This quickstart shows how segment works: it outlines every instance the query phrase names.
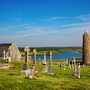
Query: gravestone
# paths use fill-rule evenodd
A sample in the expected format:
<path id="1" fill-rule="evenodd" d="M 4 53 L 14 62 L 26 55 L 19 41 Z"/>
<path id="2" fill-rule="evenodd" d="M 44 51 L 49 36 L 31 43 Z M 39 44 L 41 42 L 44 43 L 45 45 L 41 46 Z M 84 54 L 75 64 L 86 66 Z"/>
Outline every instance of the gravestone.
<path id="1" fill-rule="evenodd" d="M 73 60 L 72 63 L 72 67 L 74 70 L 73 64 Z"/>
<path id="2" fill-rule="evenodd" d="M 43 66 L 43 70 L 41 70 L 47 72 L 47 68 L 48 70 L 47 65 L 45 52 L 44 50 L 44 59 L 42 63 Z"/>
<path id="3" fill-rule="evenodd" d="M 4 54 L 3 57 L 4 61 L 6 58 L 5 57 L 5 53 L 6 53 L 4 49 L 3 54 Z"/>
<path id="4" fill-rule="evenodd" d="M 80 62 L 79 65 L 76 71 L 74 69 L 74 75 L 78 77 L 79 79 L 80 77 Z"/>
<path id="5" fill-rule="evenodd" d="M 34 66 L 34 69 L 35 75 L 39 75 L 39 73 L 37 67 L 36 60 L 36 56 L 37 52 L 36 49 L 33 49 L 33 62 L 32 69 Z"/>
<path id="6" fill-rule="evenodd" d="M 70 59 L 69 61 L 69 67 L 71 70 Z"/>
<path id="7" fill-rule="evenodd" d="M 48 74 L 54 75 L 52 67 L 52 52 L 50 50 L 50 66 Z"/>
<path id="8" fill-rule="evenodd" d="M 74 71 L 76 71 L 76 64 L 75 57 L 73 57 L 74 65 Z"/>
<path id="9" fill-rule="evenodd" d="M 30 64 L 28 63 L 29 59 L 29 55 L 28 57 L 29 53 L 30 50 L 28 45 L 26 45 L 24 50 L 25 54 L 25 64 L 23 66 L 23 71 L 22 69 L 21 74 L 27 75 L 30 74 Z"/>
<path id="10" fill-rule="evenodd" d="M 41 64 L 41 59 L 39 57 L 39 64 Z"/>
<path id="11" fill-rule="evenodd" d="M 29 78 L 33 78 L 35 73 L 34 70 L 35 67 L 34 66 L 30 73 Z"/>

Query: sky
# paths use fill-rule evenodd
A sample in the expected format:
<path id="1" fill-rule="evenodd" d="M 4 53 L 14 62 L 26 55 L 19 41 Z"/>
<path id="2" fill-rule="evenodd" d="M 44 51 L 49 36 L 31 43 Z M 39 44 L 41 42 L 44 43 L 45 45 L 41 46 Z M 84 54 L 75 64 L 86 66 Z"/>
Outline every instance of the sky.
<path id="1" fill-rule="evenodd" d="M 30 45 L 28 46 L 31 47 L 72 47 L 76 46 L 81 47 L 82 45 L 82 37 L 85 31 L 87 30 L 90 35 L 90 0 L 0 0 L 0 43 L 12 43 L 14 42 L 17 46 L 18 47 L 25 47 L 26 44 Z"/>

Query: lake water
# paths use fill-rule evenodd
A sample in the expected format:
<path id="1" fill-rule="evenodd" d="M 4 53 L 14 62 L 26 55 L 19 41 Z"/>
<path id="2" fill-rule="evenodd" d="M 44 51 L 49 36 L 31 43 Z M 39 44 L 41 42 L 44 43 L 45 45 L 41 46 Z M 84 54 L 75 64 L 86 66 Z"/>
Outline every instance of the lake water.
<path id="1" fill-rule="evenodd" d="M 82 58 L 82 53 L 80 53 L 77 51 L 67 51 L 65 52 L 59 52 L 59 54 L 53 55 L 52 54 L 52 59 L 56 60 L 61 59 L 66 59 L 70 58 L 70 59 L 74 57 L 77 58 Z M 36 60 L 39 60 L 40 57 L 42 61 L 44 58 L 44 56 L 36 56 Z M 46 59 L 49 60 L 50 60 L 50 56 L 48 55 L 46 55 Z M 31 58 L 33 61 L 33 56 Z"/>

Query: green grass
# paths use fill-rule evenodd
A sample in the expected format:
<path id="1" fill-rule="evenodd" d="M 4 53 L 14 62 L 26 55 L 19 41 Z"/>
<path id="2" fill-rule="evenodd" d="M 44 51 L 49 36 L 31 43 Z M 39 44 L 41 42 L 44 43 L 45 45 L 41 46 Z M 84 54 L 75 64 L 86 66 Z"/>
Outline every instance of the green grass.
<path id="1" fill-rule="evenodd" d="M 52 77 L 52 75 L 48 75 L 48 72 L 43 72 L 42 70 L 42 66 L 41 64 L 37 64 L 40 76 L 34 76 L 34 78 L 29 80 L 28 75 L 20 75 L 20 71 L 21 71 L 23 67 L 24 61 L 13 61 L 11 62 L 10 63 L 10 64 L 15 66 L 19 68 L 21 70 L 11 70 L 13 69 L 0 70 L 0 90 L 90 90 L 90 66 L 85 66 L 83 69 L 82 64 L 80 70 L 81 70 L 80 74 L 81 78 L 79 79 L 75 76 L 73 74 L 74 69 L 73 71 L 73 69 L 69 69 L 68 65 L 64 66 L 66 67 L 66 70 L 60 69 L 58 65 L 56 64 L 54 64 L 52 65 L 54 74 Z M 30 66 L 31 69 L 33 63 L 31 61 Z M 49 69 L 49 64 L 47 64 L 47 65 Z M 0 62 L 2 62 L 3 64 L 3 62 L 1 59 Z M 5 64 L 5 61 L 4 62 Z"/>

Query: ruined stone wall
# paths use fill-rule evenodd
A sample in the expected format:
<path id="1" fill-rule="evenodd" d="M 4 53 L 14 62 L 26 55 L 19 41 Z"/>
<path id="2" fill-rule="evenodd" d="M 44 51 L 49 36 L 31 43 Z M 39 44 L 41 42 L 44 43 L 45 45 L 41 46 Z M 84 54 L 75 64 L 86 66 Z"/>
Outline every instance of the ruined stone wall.
<path id="1" fill-rule="evenodd" d="M 83 36 L 83 64 L 90 64 L 90 36 L 88 32 L 86 31 Z"/>
<path id="2" fill-rule="evenodd" d="M 13 44 L 9 47 L 10 49 L 10 54 L 11 60 L 21 60 L 21 54 L 16 45 L 14 44 L 16 43 L 11 43 Z M 9 50 L 6 55 L 7 58 L 9 55 Z"/>

